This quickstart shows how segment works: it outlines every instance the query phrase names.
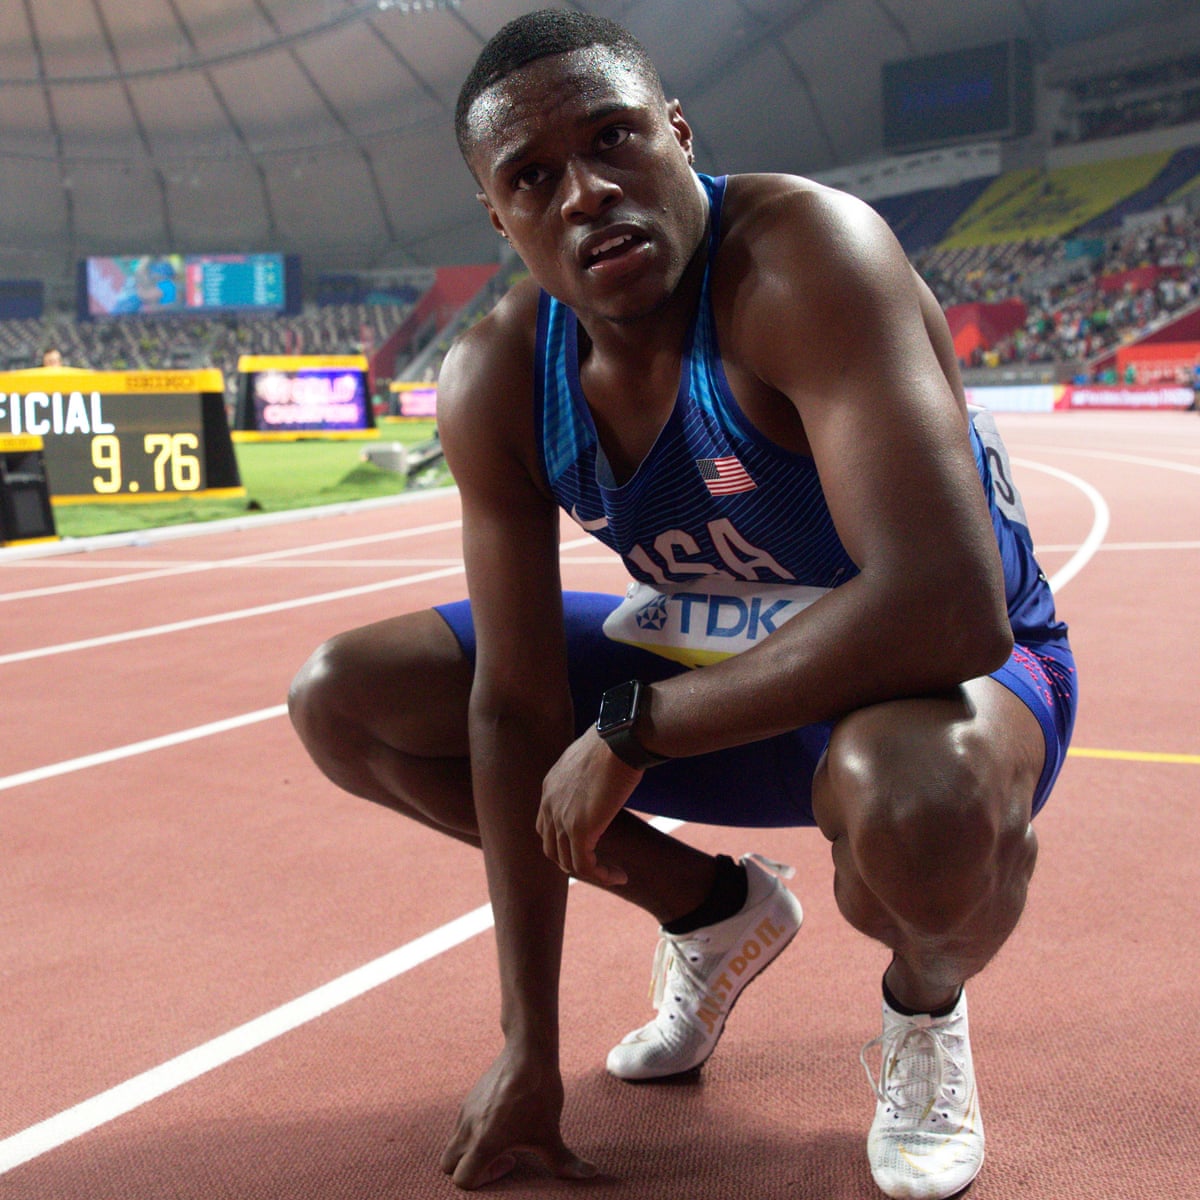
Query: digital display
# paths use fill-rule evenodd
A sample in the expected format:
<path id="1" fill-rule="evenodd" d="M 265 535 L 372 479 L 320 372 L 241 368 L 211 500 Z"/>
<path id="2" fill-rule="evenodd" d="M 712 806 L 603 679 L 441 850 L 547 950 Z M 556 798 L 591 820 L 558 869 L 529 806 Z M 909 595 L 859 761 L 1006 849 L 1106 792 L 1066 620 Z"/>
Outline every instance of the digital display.
<path id="1" fill-rule="evenodd" d="M 243 310 L 282 311 L 285 307 L 286 288 L 284 256 L 280 254 L 231 254 L 223 255 L 157 255 L 92 257 L 85 260 L 86 314 L 92 317 L 101 316 L 206 313 Z"/>
<path id="2" fill-rule="evenodd" d="M 31 370 L 0 375 L 0 435 L 33 435 L 42 439 L 46 473 L 52 499 L 73 501 L 101 499 L 148 500 L 241 487 L 224 410 L 223 385 L 220 371 L 162 372 L 94 372 L 66 370 Z"/>
<path id="3" fill-rule="evenodd" d="M 364 428 L 366 408 L 365 378 L 361 372 L 333 369 L 311 369 L 296 372 L 264 371 L 255 373 L 251 382 L 256 428 L 261 431 L 316 430 L 347 430 Z"/>
<path id="4" fill-rule="evenodd" d="M 369 395 L 367 360 L 362 356 L 245 356 L 239 360 L 239 406 L 236 428 L 271 435 L 283 435 L 318 432 L 341 433 L 371 429 L 375 425 Z"/>
<path id="5" fill-rule="evenodd" d="M 884 122 L 883 142 L 886 149 L 898 151 L 971 138 L 1020 136 L 1032 130 L 1032 65 L 1028 42 L 1014 41 L 884 64 L 882 77 Z"/>
<path id="6" fill-rule="evenodd" d="M 437 386 L 435 382 L 422 383 L 410 382 L 393 382 L 390 386 L 390 390 L 395 399 L 395 404 L 399 415 L 407 417 L 419 417 L 423 418 L 436 417 L 437 411 Z"/>

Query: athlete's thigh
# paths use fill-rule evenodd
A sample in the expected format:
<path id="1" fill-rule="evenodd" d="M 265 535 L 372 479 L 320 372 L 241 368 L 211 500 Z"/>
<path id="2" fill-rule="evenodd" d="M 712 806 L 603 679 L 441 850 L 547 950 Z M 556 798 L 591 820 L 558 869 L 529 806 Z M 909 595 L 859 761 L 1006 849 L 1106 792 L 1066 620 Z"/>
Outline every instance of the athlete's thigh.
<path id="1" fill-rule="evenodd" d="M 627 804 L 637 812 L 699 823 L 749 827 L 813 825 L 809 785 L 829 735 L 829 725 L 807 727 L 770 739 L 709 754 L 674 760 L 647 771 Z M 563 604 L 569 680 L 577 736 L 595 722 L 604 690 L 634 677 L 648 684 L 683 673 L 688 668 L 657 653 L 608 638 L 603 629 L 605 618 L 622 602 L 618 595 L 571 591 L 564 593 Z M 438 608 L 439 613 L 452 629 L 467 663 L 474 662 L 475 646 L 470 604 L 464 601 Z"/>
<path id="2" fill-rule="evenodd" d="M 322 650 L 327 680 L 324 690 L 329 700 L 388 745 L 401 746 L 412 754 L 440 757 L 462 757 L 468 753 L 467 714 L 473 669 L 449 625 L 434 608 L 385 619 L 335 636 Z"/>

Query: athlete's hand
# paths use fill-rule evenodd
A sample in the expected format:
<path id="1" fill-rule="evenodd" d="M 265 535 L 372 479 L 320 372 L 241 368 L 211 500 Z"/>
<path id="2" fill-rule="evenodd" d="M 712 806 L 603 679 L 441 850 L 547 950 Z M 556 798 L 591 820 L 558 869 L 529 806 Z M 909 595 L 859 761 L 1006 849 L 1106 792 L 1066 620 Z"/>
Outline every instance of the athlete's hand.
<path id="1" fill-rule="evenodd" d="M 642 777 L 643 772 L 623 763 L 591 727 L 567 748 L 545 777 L 536 828 L 542 839 L 545 854 L 564 871 L 581 879 L 602 886 L 619 886 L 628 881 L 624 871 L 597 858 L 596 847 L 604 833 L 621 810 Z"/>
<path id="2" fill-rule="evenodd" d="M 454 1135 L 443 1156 L 441 1166 L 457 1186 L 468 1191 L 491 1183 L 512 1171 L 521 1155 L 536 1157 L 555 1177 L 573 1179 L 592 1178 L 597 1172 L 594 1165 L 576 1156 L 564 1143 L 559 1130 L 564 1091 L 557 1066 L 515 1051 L 506 1046 L 463 1103 Z"/>

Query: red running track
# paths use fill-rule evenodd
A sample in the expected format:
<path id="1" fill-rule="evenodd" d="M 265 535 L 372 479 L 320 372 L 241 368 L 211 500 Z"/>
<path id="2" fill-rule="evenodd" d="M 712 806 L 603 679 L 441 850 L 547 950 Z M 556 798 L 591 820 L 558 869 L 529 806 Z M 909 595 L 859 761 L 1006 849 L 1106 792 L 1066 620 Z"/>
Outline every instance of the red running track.
<path id="1" fill-rule="evenodd" d="M 287 681 L 315 644 L 337 630 L 462 594 L 456 495 L 440 493 L 280 521 L 268 518 L 83 546 L 0 550 L 0 849 L 0 1098 L 0 1200 L 353 1200 L 455 1196 L 437 1164 L 460 1101 L 497 1048 L 495 971 L 482 868 L 474 852 L 337 791 L 315 773 L 282 715 Z M 1008 947 L 969 990 L 990 1155 L 973 1198 L 1194 1197 L 1200 1190 L 1200 1089 L 1191 1060 L 1200 996 L 1200 957 L 1193 932 L 1200 889 L 1200 729 L 1194 690 L 1200 662 L 1200 420 L 1193 414 L 1091 413 L 1001 418 L 1045 569 L 1058 583 L 1060 613 L 1071 624 L 1084 693 L 1073 755 L 1038 825 L 1043 852 L 1026 916 Z M 565 1136 L 604 1171 L 593 1184 L 556 1183 L 530 1165 L 488 1190 L 514 1196 L 853 1198 L 874 1196 L 863 1151 L 873 1103 L 856 1055 L 875 1032 L 883 952 L 845 927 L 832 903 L 827 847 L 815 830 L 739 832 L 686 825 L 679 834 L 710 850 L 759 850 L 795 865 L 807 923 L 793 947 L 741 1001 L 719 1051 L 693 1082 L 630 1088 L 602 1071 L 609 1045 L 649 1015 L 644 993 L 656 931 L 647 917 L 592 889 L 573 891 L 564 968 Z M 620 591 L 625 578 L 611 554 L 564 523 L 565 583 Z"/>

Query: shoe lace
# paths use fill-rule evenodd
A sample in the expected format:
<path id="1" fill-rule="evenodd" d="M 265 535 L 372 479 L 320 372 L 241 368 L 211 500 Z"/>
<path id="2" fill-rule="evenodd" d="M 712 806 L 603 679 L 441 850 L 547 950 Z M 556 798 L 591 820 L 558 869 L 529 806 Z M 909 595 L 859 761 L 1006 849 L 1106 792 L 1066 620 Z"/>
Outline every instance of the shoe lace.
<path id="1" fill-rule="evenodd" d="M 705 931 L 701 930 L 692 935 L 661 935 L 658 941 L 652 966 L 650 986 L 650 1002 L 659 1011 L 669 990 L 676 1000 L 698 1004 L 707 993 L 707 982 L 694 964 L 701 962 L 697 949 L 709 941 Z M 796 873 L 794 868 L 756 853 L 745 855 L 776 876 L 790 880 Z"/>
<path id="2" fill-rule="evenodd" d="M 676 999 L 698 1003 L 705 993 L 705 983 L 692 963 L 700 957 L 690 952 L 707 940 L 702 936 L 694 938 L 670 937 L 663 935 L 658 941 L 652 966 L 650 993 L 650 1000 L 656 1011 L 661 1008 L 669 989 Z"/>
<path id="3" fill-rule="evenodd" d="M 923 1121 L 933 1109 L 943 1088 L 957 1069 L 952 1048 L 945 1039 L 952 1036 L 943 1027 L 906 1024 L 869 1041 L 860 1052 L 860 1059 L 872 1088 L 880 1101 L 907 1115 Z M 877 1046 L 881 1053 L 880 1074 L 876 1080 L 867 1056 Z"/>

